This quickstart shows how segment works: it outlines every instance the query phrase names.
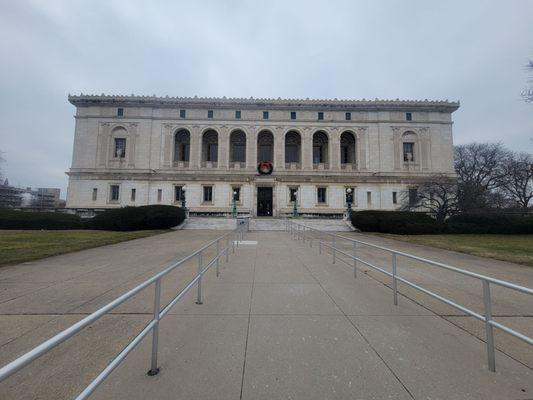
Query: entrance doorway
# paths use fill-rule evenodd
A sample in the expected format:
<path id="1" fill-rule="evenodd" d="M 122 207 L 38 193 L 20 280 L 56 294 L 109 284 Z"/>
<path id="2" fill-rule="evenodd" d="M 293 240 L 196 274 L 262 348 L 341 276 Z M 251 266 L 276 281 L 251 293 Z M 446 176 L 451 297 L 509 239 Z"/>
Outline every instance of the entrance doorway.
<path id="1" fill-rule="evenodd" d="M 257 216 L 272 216 L 272 205 L 273 201 L 272 199 L 273 195 L 273 191 L 272 187 L 257 187 Z"/>

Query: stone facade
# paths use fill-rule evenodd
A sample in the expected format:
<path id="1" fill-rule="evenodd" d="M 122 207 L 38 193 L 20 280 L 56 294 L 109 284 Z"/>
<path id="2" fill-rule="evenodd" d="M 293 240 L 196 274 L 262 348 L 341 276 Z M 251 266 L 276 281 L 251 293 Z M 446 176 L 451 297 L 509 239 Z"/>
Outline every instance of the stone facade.
<path id="1" fill-rule="evenodd" d="M 136 96 L 104 96 L 80 95 L 69 97 L 69 101 L 76 106 L 75 131 L 72 166 L 69 172 L 67 208 L 100 209 L 133 205 L 160 204 L 181 204 L 182 188 L 186 194 L 186 204 L 192 213 L 210 215 L 228 215 L 233 209 L 233 195 L 237 196 L 236 206 L 239 213 L 281 216 L 293 212 L 291 189 L 296 190 L 297 208 L 300 213 L 311 215 L 341 215 L 346 208 L 346 188 L 353 188 L 353 206 L 354 210 L 399 208 L 405 191 L 433 173 L 454 175 L 453 164 L 452 113 L 459 107 L 459 103 L 444 101 L 397 101 L 308 100 L 144 97 Z M 263 161 L 269 162 L 273 169 L 270 175 L 258 174 L 258 164 Z"/>

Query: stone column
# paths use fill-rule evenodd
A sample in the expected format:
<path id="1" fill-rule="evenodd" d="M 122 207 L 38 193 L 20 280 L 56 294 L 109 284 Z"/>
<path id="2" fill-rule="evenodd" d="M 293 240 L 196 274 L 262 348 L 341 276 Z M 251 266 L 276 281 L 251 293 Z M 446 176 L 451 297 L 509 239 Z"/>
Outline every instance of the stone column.
<path id="1" fill-rule="evenodd" d="M 329 150 L 330 170 L 338 171 L 341 169 L 340 160 L 340 133 L 338 128 L 333 128 L 331 131 L 330 137 Z"/>
<path id="2" fill-rule="evenodd" d="M 274 154 L 274 165 L 277 170 L 285 170 L 284 153 L 285 139 L 283 133 L 283 127 L 279 126 L 274 128 L 274 150 L 273 148 Z"/>
<path id="3" fill-rule="evenodd" d="M 226 169 L 229 168 L 229 130 L 227 126 L 223 126 L 218 128 L 218 165 L 217 163 L 218 168 L 222 168 Z"/>
<path id="4" fill-rule="evenodd" d="M 190 133 L 191 134 L 190 139 L 190 168 L 200 168 L 201 154 L 201 130 L 199 126 L 193 126 Z"/>
<path id="5" fill-rule="evenodd" d="M 246 149 L 247 153 L 246 158 L 247 162 L 246 163 L 248 168 L 255 169 L 257 166 L 257 131 L 255 127 L 249 126 L 246 130 L 247 136 L 247 140 Z"/>
<path id="6" fill-rule="evenodd" d="M 302 170 L 313 170 L 312 158 L 312 154 L 313 150 L 312 145 L 312 130 L 307 127 L 302 130 Z"/>

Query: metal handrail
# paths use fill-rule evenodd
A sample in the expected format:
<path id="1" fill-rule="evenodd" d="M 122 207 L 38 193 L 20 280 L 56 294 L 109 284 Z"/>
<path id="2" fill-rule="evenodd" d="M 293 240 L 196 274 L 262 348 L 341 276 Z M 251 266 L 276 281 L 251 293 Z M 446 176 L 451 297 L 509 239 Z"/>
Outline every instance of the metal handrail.
<path id="1" fill-rule="evenodd" d="M 0 383 L 7 378 L 79 332 L 147 287 L 154 284 L 154 307 L 153 318 L 100 373 L 76 398 L 77 400 L 86 399 L 111 373 L 141 341 L 147 335 L 152 332 L 152 343 L 151 366 L 148 375 L 156 375 L 159 371 L 157 363 L 159 332 L 159 322 L 182 297 L 196 284 L 197 288 L 197 304 L 202 304 L 202 277 L 212 266 L 216 264 L 216 276 L 219 277 L 219 259 L 223 254 L 227 263 L 229 259 L 229 251 L 231 247 L 233 254 L 245 235 L 243 227 L 238 228 L 208 243 L 193 253 L 174 263 L 155 275 L 66 329 L 57 334 L 11 362 L 0 368 Z M 198 270 L 197 275 L 161 310 L 160 306 L 161 294 L 161 280 L 169 273 L 194 257 L 198 257 Z M 202 252 L 216 244 L 216 256 L 204 266 L 202 260 Z M 226 240 L 224 249 L 220 250 L 220 242 Z"/>
<path id="2" fill-rule="evenodd" d="M 322 245 L 330 249 L 335 264 L 337 252 L 351 259 L 353 263 L 354 278 L 357 278 L 357 261 L 392 278 L 393 301 L 394 305 L 398 305 L 398 297 L 397 282 L 399 281 L 463 312 L 485 323 L 486 342 L 489 370 L 495 373 L 495 352 L 493 332 L 493 326 L 523 341 L 529 345 L 533 345 L 533 338 L 523 334 L 493 320 L 492 313 L 492 303 L 490 289 L 490 283 L 533 296 L 533 289 L 498 279 L 465 270 L 435 261 L 370 243 L 336 234 L 320 230 L 286 219 L 286 229 L 294 238 L 306 240 L 306 231 L 319 233 L 333 237 L 331 244 L 319 240 L 319 253 L 322 254 Z M 425 263 L 481 280 L 483 291 L 484 313 L 480 314 L 443 296 L 437 294 L 414 283 L 398 275 L 397 270 L 397 256 L 404 257 Z M 392 273 L 380 267 L 362 259 L 357 255 L 358 245 L 366 246 L 391 253 Z M 352 254 L 347 253 L 336 246 L 337 239 L 350 242 L 353 246 Z M 312 248 L 313 237 L 308 237 Z M 349 265 L 343 258 L 338 259 Z"/>

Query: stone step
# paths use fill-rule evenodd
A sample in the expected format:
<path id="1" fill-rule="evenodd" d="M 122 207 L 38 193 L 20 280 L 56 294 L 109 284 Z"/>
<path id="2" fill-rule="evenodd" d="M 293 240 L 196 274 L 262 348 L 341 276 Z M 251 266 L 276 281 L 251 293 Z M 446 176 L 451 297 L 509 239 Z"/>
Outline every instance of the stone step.
<path id="1" fill-rule="evenodd" d="M 236 226 L 236 219 L 229 218 L 203 217 L 190 217 L 187 221 L 183 229 L 198 230 L 202 229 L 209 230 L 233 230 Z M 310 219 L 300 218 L 296 221 L 312 228 L 325 231 L 344 232 L 354 230 L 344 220 L 336 219 Z M 285 219 L 277 218 L 250 218 L 249 223 L 249 231 L 285 231 Z"/>

